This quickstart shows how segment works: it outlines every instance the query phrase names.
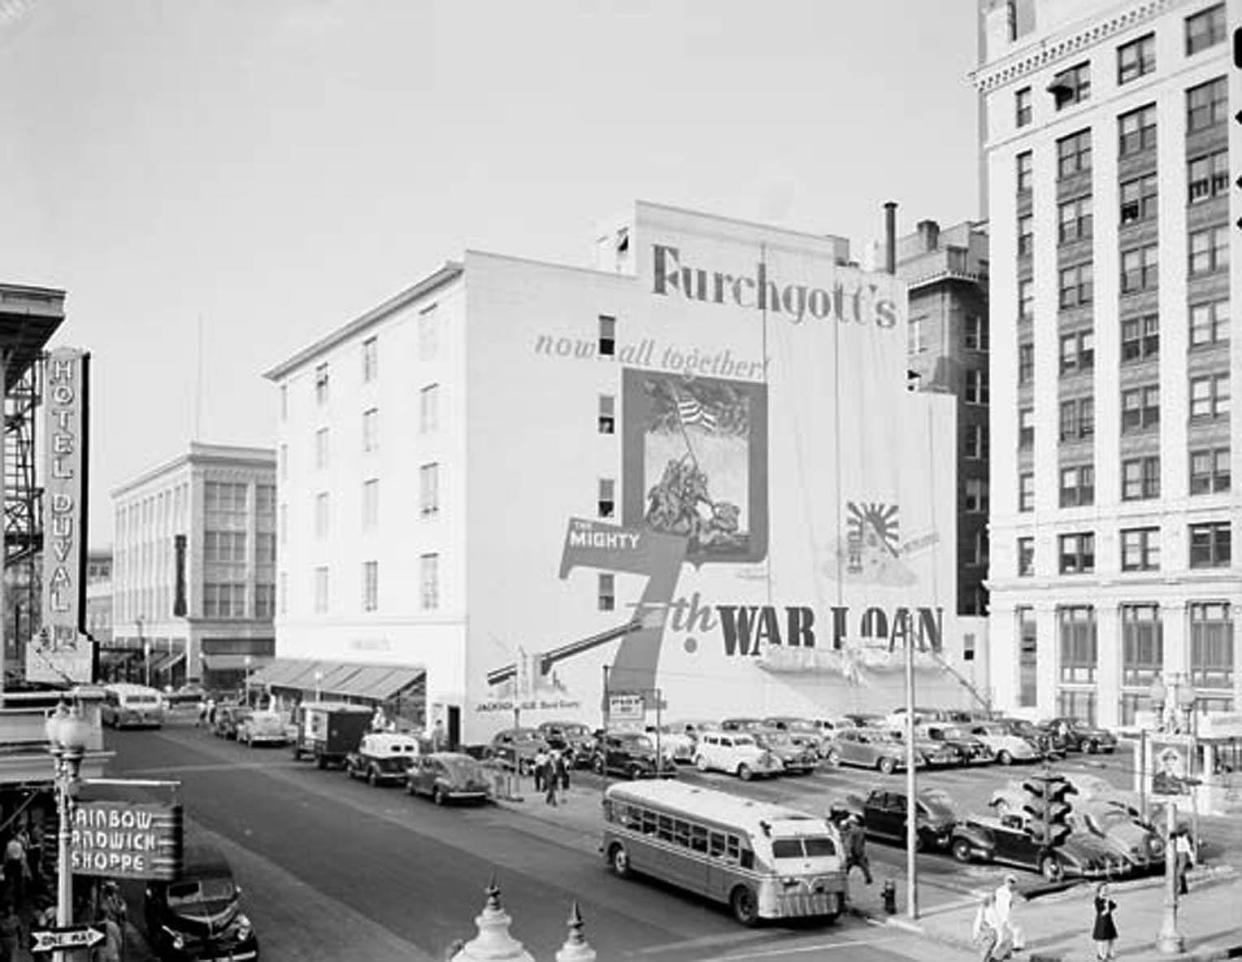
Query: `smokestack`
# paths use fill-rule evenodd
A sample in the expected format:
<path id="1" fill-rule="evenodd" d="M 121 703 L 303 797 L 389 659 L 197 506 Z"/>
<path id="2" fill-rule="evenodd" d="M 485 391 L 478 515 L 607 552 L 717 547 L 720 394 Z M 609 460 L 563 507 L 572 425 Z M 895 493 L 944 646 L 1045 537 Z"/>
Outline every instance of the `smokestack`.
<path id="1" fill-rule="evenodd" d="M 897 203 L 890 201 L 884 203 L 885 215 L 885 271 L 890 274 L 895 274 L 896 264 L 896 215 Z"/>

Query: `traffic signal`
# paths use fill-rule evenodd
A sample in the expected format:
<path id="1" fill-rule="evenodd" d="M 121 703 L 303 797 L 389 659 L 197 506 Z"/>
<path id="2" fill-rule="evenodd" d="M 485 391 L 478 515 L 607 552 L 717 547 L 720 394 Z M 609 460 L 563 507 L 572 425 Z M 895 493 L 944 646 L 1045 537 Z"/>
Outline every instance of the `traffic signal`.
<path id="1" fill-rule="evenodd" d="M 1031 818 L 1026 830 L 1041 847 L 1052 848 L 1062 844 L 1072 831 L 1067 819 L 1072 808 L 1066 797 L 1077 791 L 1063 776 L 1049 772 L 1033 776 L 1023 784 L 1023 788 L 1028 794 L 1030 800 L 1022 807 Z"/>

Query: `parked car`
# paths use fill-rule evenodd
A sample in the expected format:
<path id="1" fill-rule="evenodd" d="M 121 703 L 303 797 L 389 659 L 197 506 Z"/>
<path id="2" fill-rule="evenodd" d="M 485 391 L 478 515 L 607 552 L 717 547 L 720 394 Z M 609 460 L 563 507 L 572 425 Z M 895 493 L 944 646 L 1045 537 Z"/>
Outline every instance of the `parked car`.
<path id="1" fill-rule="evenodd" d="M 931 741 L 947 745 L 957 753 L 960 764 L 969 765 L 989 764 L 995 760 L 995 753 L 980 739 L 970 734 L 963 728 L 957 725 L 937 723 L 930 723 L 916 727 L 916 735 Z"/>
<path id="2" fill-rule="evenodd" d="M 679 764 L 692 764 L 698 738 L 670 724 L 663 724 L 658 726 L 650 725 L 645 728 L 647 734 L 658 746 L 662 754 Z"/>
<path id="3" fill-rule="evenodd" d="M 486 757 L 493 759 L 504 768 L 517 771 L 522 774 L 530 774 L 534 767 L 534 759 L 541 749 L 546 751 L 551 747 L 535 728 L 508 728 L 495 733 L 486 752 Z"/>
<path id="4" fill-rule="evenodd" d="M 644 732 L 614 731 L 602 733 L 598 741 L 591 767 L 598 775 L 617 774 L 633 779 L 652 777 L 677 777 L 676 765 L 668 755 L 658 758 L 654 740 Z"/>
<path id="5" fill-rule="evenodd" d="M 1010 765 L 1016 762 L 1032 762 L 1042 759 L 1042 753 L 1036 746 L 1026 739 L 1011 733 L 1001 724 L 994 722 L 974 723 L 967 728 L 968 733 L 982 742 L 994 755 L 997 761 L 1003 765 Z"/>
<path id="6" fill-rule="evenodd" d="M 904 745 L 889 732 L 878 728 L 843 729 L 834 739 L 826 757 L 827 763 L 833 766 L 850 765 L 876 769 L 885 775 L 906 767 L 906 754 Z M 921 755 L 916 762 L 916 767 L 923 767 Z"/>
<path id="7" fill-rule="evenodd" d="M 161 694 L 152 687 L 128 683 L 117 683 L 104 686 L 104 698 L 100 706 L 100 725 L 109 725 L 118 730 L 124 727 L 148 727 L 161 728 L 164 721 L 165 703 Z"/>
<path id="8" fill-rule="evenodd" d="M 589 727 L 581 722 L 565 721 L 546 721 L 537 726 L 536 731 L 549 747 L 567 753 L 567 762 L 574 767 L 588 767 L 593 759 L 596 739 Z"/>
<path id="9" fill-rule="evenodd" d="M 1062 740 L 1067 750 L 1084 752 L 1092 754 L 1099 753 L 1114 753 L 1118 744 L 1116 736 L 1106 729 L 1092 725 L 1080 719 L 1068 717 L 1057 717 L 1046 723 L 1050 731 Z"/>
<path id="10" fill-rule="evenodd" d="M 1050 760 L 1064 757 L 1064 745 L 1058 747 L 1057 742 L 1051 732 L 1029 720 L 1006 717 L 1000 717 L 993 720 L 992 724 L 999 725 L 1009 733 L 1027 741 L 1038 751 L 1043 759 Z"/>
<path id="11" fill-rule="evenodd" d="M 406 790 L 411 795 L 425 795 L 439 806 L 448 801 L 470 800 L 482 803 L 490 800 L 491 792 L 487 770 L 475 759 L 461 753 L 438 752 L 420 755 L 414 760 L 406 775 Z"/>
<path id="12" fill-rule="evenodd" d="M 258 960 L 259 944 L 251 921 L 240 909 L 240 891 L 236 885 L 230 866 L 222 853 L 213 847 L 192 843 L 185 846 L 182 867 L 176 880 L 147 882 L 144 903 L 147 937 L 158 958 L 166 960 Z"/>
<path id="13" fill-rule="evenodd" d="M 1163 866 L 1166 848 L 1164 840 L 1158 831 L 1129 814 L 1126 810 L 1102 800 L 1096 801 L 1087 800 L 1079 803 L 1071 811 L 1069 821 L 1076 831 L 1092 833 L 1110 844 L 1116 854 L 1130 862 L 1135 873 L 1145 873 Z"/>
<path id="14" fill-rule="evenodd" d="M 318 768 L 323 769 L 329 766 L 344 766 L 349 754 L 355 750 L 372 724 L 373 711 L 365 706 L 333 701 L 310 701 L 299 704 L 293 714 L 294 739 L 293 756 L 296 761 L 306 754 L 313 758 Z"/>
<path id="15" fill-rule="evenodd" d="M 1064 877 L 1093 879 L 1121 877 L 1127 874 L 1128 863 L 1117 856 L 1105 842 L 1086 833 L 1073 832 L 1060 845 L 1050 848 L 1040 845 L 1032 835 L 1029 817 L 1024 814 L 1009 814 L 996 817 L 974 816 L 954 826 L 950 846 L 952 854 L 959 862 L 982 861 L 999 863 L 1037 872 L 1050 881 L 1057 881 Z"/>
<path id="16" fill-rule="evenodd" d="M 722 720 L 719 725 L 720 731 L 748 731 L 752 732 L 764 728 L 764 723 L 761 719 L 752 717 L 730 717 Z"/>
<path id="17" fill-rule="evenodd" d="M 248 706 L 240 705 L 225 705 L 217 707 L 212 733 L 218 737 L 236 740 L 239 727 L 252 712 Z"/>
<path id="18" fill-rule="evenodd" d="M 715 770 L 734 774 L 743 780 L 749 780 L 755 777 L 771 777 L 781 773 L 783 765 L 772 753 L 760 747 L 751 733 L 739 732 L 705 731 L 700 736 L 696 750 L 695 765 L 698 770 L 704 772 Z"/>
<path id="19" fill-rule="evenodd" d="M 852 712 L 843 714 L 842 719 L 857 728 L 865 728 L 888 729 L 887 716 L 877 713 L 868 713 Z"/>
<path id="20" fill-rule="evenodd" d="M 961 763 L 958 749 L 946 743 L 934 741 L 922 734 L 916 726 L 914 744 L 917 757 L 921 759 L 921 763 L 931 767 L 944 767 L 955 766 Z M 905 742 L 903 731 L 892 731 L 889 733 L 904 746 Z"/>
<path id="21" fill-rule="evenodd" d="M 936 789 L 926 789 L 918 792 L 916 799 L 916 836 L 918 849 L 947 849 L 951 842 L 953 827 L 964 818 L 947 792 Z M 859 808 L 865 831 L 869 837 L 904 844 L 906 840 L 907 814 L 907 796 L 905 792 L 876 787 L 860 802 Z"/>
<path id="22" fill-rule="evenodd" d="M 750 733 L 760 747 L 769 751 L 779 759 L 786 773 L 811 774 L 819 763 L 819 756 L 816 750 L 805 743 L 800 744 L 787 732 L 771 729 L 758 729 Z"/>
<path id="23" fill-rule="evenodd" d="M 346 756 L 345 765 L 346 774 L 352 779 L 360 777 L 373 786 L 404 783 L 415 760 L 420 754 L 420 744 L 416 737 L 405 734 L 382 732 L 364 734 L 357 748 Z"/>
<path id="24" fill-rule="evenodd" d="M 252 711 L 240 719 L 237 725 L 235 737 L 239 744 L 246 744 L 252 747 L 263 744 L 284 746 L 288 741 L 288 734 L 284 715 L 274 711 Z"/>

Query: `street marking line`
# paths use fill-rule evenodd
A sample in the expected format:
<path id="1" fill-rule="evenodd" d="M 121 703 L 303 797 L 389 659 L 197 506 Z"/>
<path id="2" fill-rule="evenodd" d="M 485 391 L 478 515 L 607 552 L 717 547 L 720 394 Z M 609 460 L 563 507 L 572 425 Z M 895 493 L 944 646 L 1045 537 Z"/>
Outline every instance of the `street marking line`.
<path id="1" fill-rule="evenodd" d="M 729 962 L 746 959 L 757 959 L 790 955 L 798 953 L 829 951 L 835 949 L 869 946 L 899 941 L 903 941 L 902 937 L 893 936 L 877 939 L 860 939 L 770 949 L 762 952 L 731 954 L 720 957 Z"/>

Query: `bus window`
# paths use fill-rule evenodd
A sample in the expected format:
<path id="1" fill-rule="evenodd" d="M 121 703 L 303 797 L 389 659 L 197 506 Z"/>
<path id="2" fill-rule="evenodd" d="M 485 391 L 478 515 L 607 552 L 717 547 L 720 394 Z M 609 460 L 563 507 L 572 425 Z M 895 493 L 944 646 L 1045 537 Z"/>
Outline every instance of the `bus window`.
<path id="1" fill-rule="evenodd" d="M 700 852 L 708 852 L 707 829 L 697 826 L 691 826 L 690 843 L 690 847 L 694 850 Z"/>
<path id="2" fill-rule="evenodd" d="M 633 830 L 641 830 L 642 826 L 642 810 L 632 806 L 628 806 L 625 810 L 622 822 L 626 828 Z"/>
<path id="3" fill-rule="evenodd" d="M 836 847 L 832 839 L 826 836 L 810 837 L 804 839 L 806 857 L 832 857 L 837 855 Z"/>
<path id="4" fill-rule="evenodd" d="M 725 836 L 721 833 L 715 832 L 711 832 L 709 836 L 709 854 L 714 857 L 720 858 L 725 856 L 726 849 Z"/>
<path id="5" fill-rule="evenodd" d="M 661 840 L 672 841 L 673 837 L 672 824 L 672 817 L 661 814 L 658 818 L 658 836 Z"/>
<path id="6" fill-rule="evenodd" d="M 674 820 L 674 841 L 679 845 L 685 847 L 689 847 L 690 839 L 690 826 L 686 821 L 680 820 Z"/>
<path id="7" fill-rule="evenodd" d="M 730 835 L 726 837 L 726 859 L 733 862 L 739 861 L 740 842 L 737 836 Z"/>
<path id="8" fill-rule="evenodd" d="M 754 852 L 749 849 L 742 849 L 740 853 L 740 864 L 742 868 L 750 869 L 754 869 Z"/>
<path id="9" fill-rule="evenodd" d="M 655 813 L 649 810 L 642 810 L 642 833 L 648 835 L 653 835 L 656 831 L 656 817 Z"/>

